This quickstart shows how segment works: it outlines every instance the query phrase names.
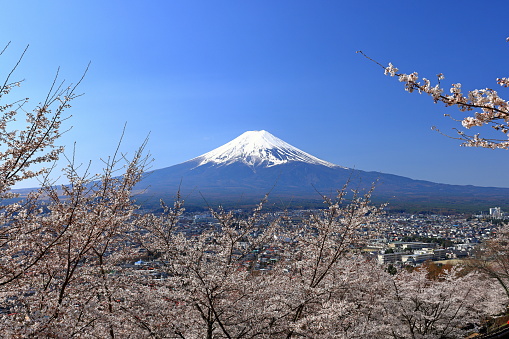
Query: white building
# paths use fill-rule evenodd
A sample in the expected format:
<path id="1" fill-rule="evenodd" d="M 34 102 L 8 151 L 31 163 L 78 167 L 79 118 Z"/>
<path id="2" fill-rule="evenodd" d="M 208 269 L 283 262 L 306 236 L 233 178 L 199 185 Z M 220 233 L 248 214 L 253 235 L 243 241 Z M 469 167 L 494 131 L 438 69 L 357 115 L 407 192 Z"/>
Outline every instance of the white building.
<path id="1" fill-rule="evenodd" d="M 493 207 L 495 208 L 490 208 L 489 213 L 490 211 L 490 216 L 494 218 L 501 218 L 502 216 L 502 212 L 500 207 Z"/>
<path id="2" fill-rule="evenodd" d="M 402 255 L 405 253 L 401 252 L 397 252 L 395 253 L 390 253 L 382 254 L 378 254 L 378 262 L 381 264 L 393 263 L 402 261 Z"/>

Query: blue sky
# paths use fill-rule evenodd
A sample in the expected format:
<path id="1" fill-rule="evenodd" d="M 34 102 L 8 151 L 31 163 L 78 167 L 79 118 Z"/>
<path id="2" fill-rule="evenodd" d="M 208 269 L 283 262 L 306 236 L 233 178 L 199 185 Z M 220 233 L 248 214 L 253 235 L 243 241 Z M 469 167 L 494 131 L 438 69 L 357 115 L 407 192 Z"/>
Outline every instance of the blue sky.
<path id="1" fill-rule="evenodd" d="M 398 81 L 383 75 L 383 70 L 354 52 L 359 49 L 384 64 L 391 62 L 404 72 L 418 71 L 420 75 L 432 78 L 441 71 L 446 77 L 444 84 L 462 82 L 465 89 L 496 87 L 496 77 L 508 76 L 509 43 L 504 42 L 509 33 L 506 17 L 509 4 L 500 0 L 481 4 L 477 1 L 303 1 L 297 0 L 215 1 L 138 1 L 124 0 L 94 1 L 1 1 L 0 44 L 13 43 L 1 61 L 1 72 L 7 71 L 28 43 L 29 50 L 15 76 L 26 80 L 18 95 L 32 98 L 34 105 L 45 94 L 58 66 L 64 79 L 76 82 L 90 60 L 91 67 L 79 90 L 86 95 L 74 101 L 66 127 L 74 126 L 60 141 L 70 149 L 75 141 L 77 158 L 84 163 L 92 159 L 96 172 L 101 164 L 99 159 L 113 152 L 125 122 L 127 127 L 123 150 L 134 150 L 150 132 L 149 149 L 154 157 L 153 168 L 167 167 L 200 155 L 231 140 L 245 131 L 264 129 L 291 144 L 326 161 L 363 170 L 378 171 L 443 183 L 509 187 L 509 152 L 458 147 L 458 142 L 430 130 L 434 124 L 448 133 L 456 123 L 442 116 L 447 112 L 461 119 L 464 114 L 431 102 L 428 97 L 406 93 Z"/>

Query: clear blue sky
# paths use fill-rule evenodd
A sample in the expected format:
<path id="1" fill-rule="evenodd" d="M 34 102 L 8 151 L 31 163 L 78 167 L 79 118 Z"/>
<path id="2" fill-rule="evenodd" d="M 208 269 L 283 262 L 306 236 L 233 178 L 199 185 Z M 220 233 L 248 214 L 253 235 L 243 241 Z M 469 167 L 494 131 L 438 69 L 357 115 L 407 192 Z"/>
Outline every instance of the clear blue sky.
<path id="1" fill-rule="evenodd" d="M 446 75 L 445 84 L 462 82 L 466 89 L 495 87 L 495 77 L 509 76 L 509 43 L 504 42 L 509 33 L 507 19 L 509 1 L 490 1 L 482 4 L 477 1 L 303 1 L 297 0 L 207 1 L 128 0 L 50 1 L 1 1 L 0 45 L 12 40 L 11 47 L 1 60 L 2 73 L 8 69 L 27 44 L 30 48 L 16 76 L 27 80 L 19 95 L 32 97 L 34 104 L 44 95 L 58 66 L 66 79 L 76 81 L 90 60 L 91 68 L 81 87 L 84 96 L 75 101 L 70 112 L 73 116 L 66 124 L 74 127 L 60 141 L 70 148 L 76 140 L 78 159 L 86 164 L 90 158 L 99 167 L 99 159 L 113 152 L 125 121 L 128 125 L 123 150 L 135 149 L 150 131 L 149 148 L 154 158 L 153 168 L 167 167 L 195 157 L 227 142 L 245 131 L 264 129 L 298 148 L 333 163 L 359 169 L 384 172 L 443 183 L 509 187 L 509 152 L 462 148 L 455 141 L 430 130 L 433 124 L 448 133 L 455 124 L 442 116 L 446 112 L 462 118 L 463 114 L 432 103 L 428 97 L 405 93 L 401 84 L 355 52 L 360 49 L 384 64 L 391 62 L 405 72 L 415 71 L 430 78 L 441 72 Z"/>

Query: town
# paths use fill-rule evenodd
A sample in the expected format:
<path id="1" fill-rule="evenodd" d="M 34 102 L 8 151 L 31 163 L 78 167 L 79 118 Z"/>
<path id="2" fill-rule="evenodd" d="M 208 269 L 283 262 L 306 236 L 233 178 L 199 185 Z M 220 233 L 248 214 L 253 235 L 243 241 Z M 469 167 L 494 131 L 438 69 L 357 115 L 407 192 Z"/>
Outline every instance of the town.
<path id="1" fill-rule="evenodd" d="M 376 261 L 381 265 L 389 265 L 393 267 L 418 266 L 428 261 L 433 261 L 439 264 L 448 263 L 456 263 L 460 260 L 474 257 L 476 247 L 483 242 L 495 236 L 499 226 L 509 220 L 509 216 L 505 215 L 499 207 L 491 208 L 489 212 L 476 215 L 466 214 L 445 215 L 429 214 L 389 213 L 381 215 L 375 227 L 371 226 L 359 230 L 365 240 L 362 247 L 354 250 L 360 250 L 366 257 Z M 279 246 L 267 245 L 256 249 L 242 258 L 243 265 L 250 270 L 263 271 L 272 269 L 273 265 L 281 260 L 291 261 L 292 253 L 285 253 Z M 206 230 L 215 230 L 220 231 L 220 225 L 210 212 L 186 212 L 180 218 L 176 232 L 182 233 L 186 238 L 196 237 Z M 264 215 L 264 222 L 269 223 L 279 218 L 287 223 L 294 226 L 305 223 L 309 216 L 320 211 L 312 209 L 272 212 Z M 140 269 L 152 269 L 158 265 L 158 259 L 145 257 L 134 264 Z M 238 208 L 234 213 L 241 215 L 246 212 Z M 280 241 L 292 241 L 282 235 Z M 154 277 L 161 278 L 157 273 Z"/>

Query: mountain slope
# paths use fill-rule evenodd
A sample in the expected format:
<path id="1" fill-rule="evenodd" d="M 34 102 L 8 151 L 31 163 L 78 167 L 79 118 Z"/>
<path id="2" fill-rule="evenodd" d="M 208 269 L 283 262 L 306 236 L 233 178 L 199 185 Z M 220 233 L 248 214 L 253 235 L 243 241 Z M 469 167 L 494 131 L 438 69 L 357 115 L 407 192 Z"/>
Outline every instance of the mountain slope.
<path id="1" fill-rule="evenodd" d="M 271 201 L 300 206 L 320 203 L 321 199 L 319 193 L 333 195 L 336 190 L 342 188 L 346 181 L 350 181 L 350 188 L 366 190 L 376 181 L 374 197 L 378 202 L 387 201 L 394 206 L 418 206 L 423 208 L 431 206 L 441 206 L 454 209 L 482 209 L 495 206 L 506 206 L 509 195 L 509 189 L 440 184 L 383 173 L 354 170 L 327 162 L 300 150 L 265 131 L 248 131 L 228 143 L 198 157 L 177 165 L 157 170 L 147 174 L 138 187 L 145 189 L 140 201 L 144 201 L 148 204 L 154 204 L 160 197 L 167 201 L 172 199 L 179 187 L 189 205 L 205 206 L 204 198 L 210 204 L 250 204 L 255 203 L 271 190 Z"/>

